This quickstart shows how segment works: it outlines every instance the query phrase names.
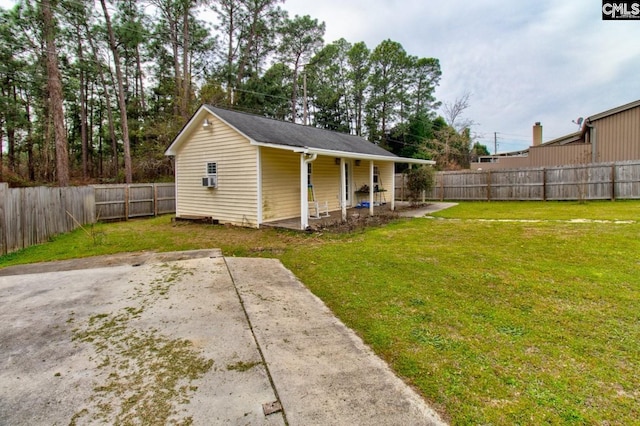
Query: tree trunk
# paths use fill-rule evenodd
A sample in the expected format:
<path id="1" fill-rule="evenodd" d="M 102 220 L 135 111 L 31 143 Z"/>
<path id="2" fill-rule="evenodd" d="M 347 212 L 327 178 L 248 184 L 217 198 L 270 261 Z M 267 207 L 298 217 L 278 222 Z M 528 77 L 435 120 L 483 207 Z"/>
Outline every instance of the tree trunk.
<path id="1" fill-rule="evenodd" d="M 42 0 L 41 7 L 42 7 L 43 33 L 46 44 L 46 63 L 48 83 L 48 90 L 54 129 L 54 133 L 56 153 L 56 173 L 59 186 L 69 186 L 69 161 L 68 146 L 64 124 L 63 98 L 60 72 L 58 67 L 57 52 L 55 41 L 55 31 L 51 7 L 50 0 Z"/>
<path id="2" fill-rule="evenodd" d="M 4 182 L 3 169 L 4 171 L 3 162 L 3 138 L 2 121 L 0 118 L 0 182 Z"/>
<path id="3" fill-rule="evenodd" d="M 235 16 L 235 3 L 230 5 L 229 12 L 229 20 L 228 37 L 229 37 L 227 49 L 227 81 L 228 99 L 230 104 L 233 104 L 232 89 L 233 91 L 232 73 L 234 58 L 234 46 Z"/>
<path id="4" fill-rule="evenodd" d="M 98 139 L 99 143 L 98 148 L 98 175 L 101 179 L 103 176 L 103 139 L 102 130 L 103 120 L 102 113 L 103 109 L 99 107 L 98 112 Z"/>
<path id="5" fill-rule="evenodd" d="M 26 100 L 25 105 L 25 110 L 27 126 L 27 137 L 26 141 L 27 161 L 28 174 L 29 180 L 33 182 L 36 180 L 34 155 L 33 150 L 33 134 L 31 120 L 30 104 L 28 96 L 25 96 Z"/>
<path id="6" fill-rule="evenodd" d="M 262 12 L 262 8 L 257 5 L 253 5 L 256 7 L 252 11 L 252 19 L 250 25 L 249 33 L 247 37 L 247 42 L 244 48 L 240 53 L 240 59 L 236 79 L 236 87 L 240 87 L 241 82 L 244 75 L 245 68 L 249 60 L 250 55 L 254 44 L 257 32 L 256 28 L 258 24 L 260 13 Z M 263 7 L 267 7 L 264 4 Z"/>
<path id="7" fill-rule="evenodd" d="M 189 22 L 189 17 L 191 6 L 191 0 L 186 0 L 184 3 L 183 18 L 183 41 L 182 45 L 183 61 L 183 70 L 182 74 L 183 80 L 182 96 L 181 115 L 186 121 L 189 117 L 190 91 L 190 80 L 189 59 L 190 45 Z"/>
<path id="8" fill-rule="evenodd" d="M 137 71 L 139 82 L 139 89 L 140 105 L 143 113 L 146 113 L 146 106 L 144 89 L 143 80 L 143 74 L 141 65 L 141 61 L 139 47 L 140 46 L 136 45 L 136 57 Z"/>
<path id="9" fill-rule="evenodd" d="M 297 63 L 294 67 L 292 87 L 291 105 L 292 117 L 292 122 L 296 124 L 297 106 L 297 95 L 298 85 L 297 80 L 298 76 L 297 67 Z"/>
<path id="10" fill-rule="evenodd" d="M 52 137 L 52 123 L 51 114 L 50 99 L 46 98 L 43 101 L 43 117 L 45 118 L 43 124 L 43 140 L 39 151 L 40 161 L 44 166 L 39 169 L 39 178 L 47 181 L 51 180 L 53 176 L 52 167 L 51 145 Z M 48 92 L 48 84 L 46 84 L 46 89 Z"/>
<path id="11" fill-rule="evenodd" d="M 112 138 L 112 159 L 113 177 L 117 179 L 119 169 L 118 150 L 118 143 L 117 136 L 115 132 L 115 123 L 113 115 L 113 110 L 111 109 L 110 99 L 107 99 L 109 103 L 107 107 L 109 112 L 110 108 L 111 110 L 111 116 L 109 120 L 110 126 L 110 134 Z M 108 72 L 110 80 L 114 86 L 116 85 L 114 76 L 109 66 Z"/>
<path id="12" fill-rule="evenodd" d="M 175 20 L 170 20 L 169 25 L 171 38 L 174 63 L 175 85 L 175 94 L 176 98 L 174 102 L 174 114 L 179 115 L 181 95 L 181 75 L 179 58 L 178 33 L 177 24 Z M 169 20 L 169 14 L 168 17 Z"/>
<path id="13" fill-rule="evenodd" d="M 78 58 L 81 68 L 79 74 L 79 86 L 80 116 L 81 138 L 82 166 L 84 180 L 88 178 L 88 143 L 87 120 L 87 110 L 85 88 L 84 71 L 82 68 L 84 62 L 83 53 L 82 39 L 79 25 L 76 29 L 78 44 L 77 48 Z"/>
<path id="14" fill-rule="evenodd" d="M 119 55 L 110 19 L 106 5 L 105 0 L 100 0 L 105 18 L 110 46 L 113 54 L 115 64 L 117 85 L 118 87 L 118 102 L 120 110 L 124 153 L 125 173 L 125 179 L 126 183 L 132 183 L 132 171 L 129 134 L 128 126 L 126 105 L 122 74 Z"/>
<path id="15" fill-rule="evenodd" d="M 16 139 L 15 137 L 16 113 L 17 95 L 15 89 L 15 84 L 12 83 L 11 90 L 11 95 L 10 95 L 13 99 L 13 104 L 10 109 L 10 113 L 7 118 L 6 122 L 6 126 L 8 145 L 8 169 L 12 172 L 17 172 L 16 161 Z"/>
<path id="16" fill-rule="evenodd" d="M 112 153 L 112 169 L 113 177 L 116 177 L 118 172 L 118 164 L 117 141 L 115 130 L 112 107 L 111 106 L 110 94 L 101 63 L 99 59 L 97 48 L 93 42 L 93 38 L 90 34 L 87 23 L 85 21 L 85 30 L 88 35 L 88 40 L 92 50 L 94 60 L 98 68 L 98 76 L 104 93 L 107 116 L 110 137 L 113 152 Z M 101 149 L 100 166 L 100 176 L 102 177 L 103 170 L 102 165 L 102 151 Z M 99 135 L 102 135 L 101 130 Z"/>

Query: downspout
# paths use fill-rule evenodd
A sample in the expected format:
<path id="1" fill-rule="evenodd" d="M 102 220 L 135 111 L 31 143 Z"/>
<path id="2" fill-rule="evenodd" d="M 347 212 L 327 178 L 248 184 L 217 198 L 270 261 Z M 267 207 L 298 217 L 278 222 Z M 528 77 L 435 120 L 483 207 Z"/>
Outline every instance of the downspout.
<path id="1" fill-rule="evenodd" d="M 391 211 L 395 211 L 395 183 L 396 185 L 395 178 L 395 162 L 393 162 L 391 168 L 391 172 L 392 170 L 390 182 L 391 180 L 391 187 L 390 189 L 391 193 L 390 197 L 391 201 Z"/>
<path id="2" fill-rule="evenodd" d="M 317 153 L 313 153 L 308 157 L 308 153 L 303 152 L 301 155 L 300 192 L 301 200 L 301 230 L 306 230 L 309 224 L 308 221 L 308 174 L 307 172 L 309 164 L 317 159 Z"/>
<path id="3" fill-rule="evenodd" d="M 262 185 L 263 181 L 262 164 L 262 148 L 257 146 L 257 159 L 256 157 L 257 165 L 257 226 L 258 228 L 262 225 L 263 221 L 263 196 Z"/>
<path id="4" fill-rule="evenodd" d="M 374 216 L 374 195 L 375 197 L 374 190 L 374 161 L 370 159 L 369 181 L 369 214 L 370 216 Z"/>
<path id="5" fill-rule="evenodd" d="M 348 177 L 345 172 L 345 159 L 340 157 L 340 188 L 341 188 L 339 192 L 340 196 L 341 216 L 342 221 L 346 223 L 347 217 L 347 204 L 346 199 L 347 195 L 345 189 L 346 191 L 346 184 Z"/>

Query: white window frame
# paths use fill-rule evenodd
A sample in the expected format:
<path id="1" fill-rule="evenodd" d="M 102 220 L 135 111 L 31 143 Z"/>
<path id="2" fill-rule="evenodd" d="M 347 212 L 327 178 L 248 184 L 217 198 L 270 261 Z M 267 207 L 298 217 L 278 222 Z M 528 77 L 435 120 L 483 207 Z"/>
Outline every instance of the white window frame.
<path id="1" fill-rule="evenodd" d="M 207 179 L 214 178 L 215 180 L 215 185 L 211 187 L 213 188 L 217 188 L 219 183 L 218 180 L 218 172 L 219 168 L 218 167 L 219 165 L 217 161 L 207 161 L 205 164 L 205 176 L 203 179 L 203 185 L 206 178 Z"/>
<path id="2" fill-rule="evenodd" d="M 206 164 L 205 169 L 206 167 L 206 175 L 209 176 L 217 176 L 218 172 L 218 162 L 216 161 L 207 161 Z M 213 166 L 215 170 L 216 171 L 212 172 L 210 171 L 210 165 L 214 165 Z"/>

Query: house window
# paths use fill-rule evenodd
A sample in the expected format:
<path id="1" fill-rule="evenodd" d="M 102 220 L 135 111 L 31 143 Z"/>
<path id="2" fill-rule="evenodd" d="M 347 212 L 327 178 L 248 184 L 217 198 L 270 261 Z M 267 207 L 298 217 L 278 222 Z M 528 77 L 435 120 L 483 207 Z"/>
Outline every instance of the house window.
<path id="1" fill-rule="evenodd" d="M 380 183 L 379 182 L 379 170 L 378 166 L 374 166 L 374 171 L 373 180 L 374 184 Z"/>
<path id="2" fill-rule="evenodd" d="M 308 185 L 311 185 L 312 183 L 312 165 L 313 164 L 309 163 L 307 165 L 307 181 Z"/>
<path id="3" fill-rule="evenodd" d="M 207 171 L 207 175 L 217 175 L 217 163 L 215 162 L 208 162 L 206 167 Z"/>
<path id="4" fill-rule="evenodd" d="M 206 162 L 206 175 L 202 179 L 202 186 L 209 188 L 217 188 L 218 184 L 217 175 L 217 162 Z"/>

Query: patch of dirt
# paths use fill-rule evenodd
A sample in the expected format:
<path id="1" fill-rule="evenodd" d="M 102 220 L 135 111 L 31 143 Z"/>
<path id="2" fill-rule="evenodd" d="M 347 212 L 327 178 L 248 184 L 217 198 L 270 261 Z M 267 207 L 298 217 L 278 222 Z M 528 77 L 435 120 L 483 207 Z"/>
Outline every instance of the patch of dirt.
<path id="1" fill-rule="evenodd" d="M 365 213 L 358 213 L 349 215 L 346 221 L 336 220 L 332 222 L 325 222 L 321 224 L 308 226 L 311 232 L 349 233 L 359 231 L 371 227 L 381 226 L 399 218 L 399 215 L 395 212 L 390 211 L 385 213 L 379 213 L 373 216 L 370 216 Z"/>

